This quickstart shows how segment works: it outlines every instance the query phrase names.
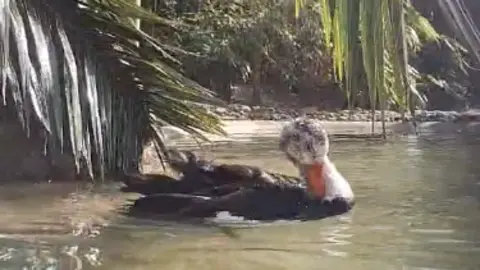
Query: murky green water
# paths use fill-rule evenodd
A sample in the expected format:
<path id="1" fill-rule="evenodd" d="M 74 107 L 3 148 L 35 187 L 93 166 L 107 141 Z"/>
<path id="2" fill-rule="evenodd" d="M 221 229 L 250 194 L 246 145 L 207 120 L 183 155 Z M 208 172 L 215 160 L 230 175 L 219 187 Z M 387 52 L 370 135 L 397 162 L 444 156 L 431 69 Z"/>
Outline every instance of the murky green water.
<path id="1" fill-rule="evenodd" d="M 31 187 L 0 187 L 0 269 L 266 269 L 480 269 L 480 164 L 480 142 L 473 137 L 457 135 L 453 137 L 443 136 L 409 137 L 386 143 L 373 142 L 333 143 L 332 159 L 351 184 L 357 197 L 357 204 L 351 213 L 336 218 L 307 222 L 280 223 L 247 228 L 234 228 L 229 234 L 215 226 L 176 224 L 156 221 L 138 220 L 122 216 L 118 212 L 125 203 L 126 196 L 117 192 L 113 185 L 92 188 L 69 185 L 42 185 Z M 292 174 L 296 173 L 275 148 L 275 143 L 263 142 L 247 146 L 230 145 L 217 148 L 214 155 L 220 160 L 258 165 L 272 170 Z"/>

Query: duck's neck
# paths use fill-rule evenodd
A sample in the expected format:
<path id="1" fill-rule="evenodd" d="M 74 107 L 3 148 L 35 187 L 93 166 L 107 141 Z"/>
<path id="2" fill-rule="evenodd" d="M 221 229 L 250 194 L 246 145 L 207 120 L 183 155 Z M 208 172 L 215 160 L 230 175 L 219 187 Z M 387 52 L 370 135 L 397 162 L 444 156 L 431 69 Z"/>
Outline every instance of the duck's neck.
<path id="1" fill-rule="evenodd" d="M 325 184 L 325 195 L 324 200 L 330 201 L 336 198 L 342 198 L 348 200 L 353 200 L 354 196 L 353 192 L 348 182 L 340 173 L 336 168 L 333 162 L 331 162 L 329 158 L 325 156 L 324 161 L 323 173 Z"/>

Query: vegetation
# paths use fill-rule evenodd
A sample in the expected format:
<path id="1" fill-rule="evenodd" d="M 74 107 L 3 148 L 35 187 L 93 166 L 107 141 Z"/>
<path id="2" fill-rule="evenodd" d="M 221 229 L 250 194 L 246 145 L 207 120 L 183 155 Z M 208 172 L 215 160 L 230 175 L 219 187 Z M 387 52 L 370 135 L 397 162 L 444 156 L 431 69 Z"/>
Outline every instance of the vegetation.
<path id="1" fill-rule="evenodd" d="M 403 59 L 400 53 L 394 60 L 392 52 L 397 51 L 391 46 L 402 46 L 403 38 L 397 34 L 395 44 L 392 36 L 382 42 L 386 58 L 385 65 L 389 66 L 388 72 L 384 74 L 385 82 L 384 93 L 373 87 L 365 68 L 361 63 L 365 59 L 362 55 L 361 40 L 371 41 L 366 32 L 361 30 L 361 17 L 369 14 L 360 14 L 360 2 L 356 5 L 347 4 L 356 14 L 348 14 L 349 22 L 352 26 L 348 29 L 339 29 L 347 26 L 340 15 L 347 9 L 341 5 L 342 1 L 318 1 L 314 0 L 292 1 L 257 0 L 255 1 L 177 1 L 175 5 L 156 5 L 154 11 L 164 16 L 191 22 L 195 25 L 195 31 L 186 33 L 180 37 L 182 46 L 192 52 L 187 58 L 181 58 L 188 76 L 218 93 L 220 97 L 230 103 L 232 96 L 231 85 L 245 83 L 250 84 L 254 90 L 251 99 L 252 105 L 261 103 L 259 89 L 266 85 L 275 89 L 275 95 L 286 90 L 300 96 L 307 92 L 305 100 L 311 100 L 309 93 L 329 90 L 346 91 L 347 105 L 371 108 L 383 104 L 396 104 L 395 107 L 406 108 L 409 102 L 408 96 L 412 92 L 421 102 L 425 99 L 422 91 L 417 90 L 411 79 L 409 92 L 404 90 L 401 73 L 393 72 L 399 68 L 399 61 Z M 400 9 L 405 12 L 405 29 L 406 47 L 409 75 L 416 77 L 419 90 L 428 90 L 444 84 L 449 75 L 437 72 L 423 67 L 421 57 L 426 47 L 430 52 L 445 49 L 442 52 L 446 59 L 452 60 L 448 69 L 459 69 L 461 58 L 456 57 L 461 47 L 453 40 L 437 33 L 426 20 L 406 1 L 386 2 L 384 8 L 395 3 L 406 3 L 397 6 L 397 10 L 390 6 L 387 13 L 383 12 L 379 22 L 384 34 L 403 29 L 395 29 L 394 24 L 400 22 Z M 346 45 L 338 48 L 334 45 L 349 41 L 353 42 L 351 56 L 354 66 L 350 67 L 354 76 L 343 76 L 348 74 Z M 354 34 L 355 38 L 345 39 L 346 31 L 355 31 L 359 32 Z M 379 102 L 378 95 L 389 97 L 383 102 Z M 333 99 L 333 95 L 319 96 L 328 99 Z M 334 31 L 344 34 L 334 35 Z M 398 12 L 396 18 L 393 12 Z"/>
<path id="2" fill-rule="evenodd" d="M 443 0 L 430 3 L 418 0 L 414 0 L 413 3 L 417 10 L 427 17 L 434 27 L 441 33 L 451 38 L 446 41 L 455 40 L 459 40 L 466 49 L 458 48 L 453 55 L 444 47 L 449 46 L 448 42 L 443 43 L 442 46 L 429 46 L 421 56 L 422 66 L 422 71 L 440 74 L 444 79 L 439 81 L 440 85 L 430 91 L 430 95 L 447 95 L 451 97 L 451 100 L 459 100 L 469 106 L 474 106 L 480 102 L 480 93 L 478 90 L 480 70 L 478 69 L 478 65 L 480 58 L 478 51 L 480 44 L 478 27 L 480 26 L 480 18 L 472 16 L 477 13 L 480 9 L 479 2 L 474 0 L 454 1 Z"/>
<path id="3" fill-rule="evenodd" d="M 375 107 L 377 100 L 382 110 L 389 103 L 399 105 L 404 108 L 414 109 L 418 103 L 424 104 L 431 89 L 447 92 L 450 97 L 459 97 L 465 99 L 468 95 L 468 88 L 474 89 L 468 81 L 467 75 L 472 73 L 473 69 L 466 70 L 467 51 L 453 37 L 458 38 L 471 49 L 472 55 L 479 60 L 477 50 L 480 45 L 478 38 L 478 32 L 468 11 L 479 7 L 478 3 L 473 1 L 453 1 L 443 0 L 432 3 L 423 1 L 414 1 L 414 6 L 407 0 L 372 1 L 368 0 L 352 2 L 347 0 L 335 1 L 322 0 L 317 2 L 321 5 L 325 39 L 332 40 L 332 52 L 338 80 L 344 81 L 344 89 L 350 101 L 361 86 L 357 77 L 365 69 L 371 106 Z M 438 28 L 447 35 L 438 34 L 427 19 L 417 12 L 416 7 L 428 15 L 435 14 Z M 305 4 L 307 0 L 296 0 L 298 8 Z M 417 90 L 415 83 L 420 83 L 419 88 L 424 91 Z M 359 66 L 358 62 L 363 62 L 363 67 Z M 409 97 L 413 94 L 414 99 Z M 459 31 L 460 35 L 454 33 Z"/>
<path id="4" fill-rule="evenodd" d="M 326 52 L 321 33 L 322 29 L 318 10 L 312 9 L 307 10 L 308 15 L 299 21 L 295 17 L 295 8 L 293 1 L 258 0 L 260 1 L 236 1 L 198 2 L 193 9 L 186 4 L 179 6 L 157 6 L 153 10 L 163 16 L 167 16 L 189 22 L 194 26 L 194 31 L 185 32 L 178 36 L 178 43 L 191 53 L 181 57 L 187 75 L 203 85 L 216 91 L 220 97 L 227 101 L 231 101 L 232 93 L 230 86 L 237 83 L 247 83 L 252 84 L 255 90 L 251 100 L 253 104 L 261 103 L 259 92 L 261 85 L 266 84 L 272 85 L 275 89 L 285 88 L 289 91 L 301 88 L 308 88 L 312 89 L 323 84 L 328 84 L 331 79 L 331 70 L 330 55 Z M 188 1 L 177 1 L 183 3 Z"/>
<path id="5" fill-rule="evenodd" d="M 460 47 L 455 41 L 437 33 L 426 19 L 420 15 L 408 1 L 401 0 L 389 1 L 359 1 L 353 4 L 346 0 L 338 1 L 315 0 L 291 1 L 259 0 L 255 1 L 235 1 L 195 2 L 195 8 L 184 4 L 190 1 L 178 1 L 184 9 L 173 6 L 167 13 L 174 18 L 181 18 L 194 22 L 196 31 L 183 40 L 183 45 L 202 56 L 201 61 L 195 56 L 182 60 L 189 71 L 187 75 L 214 90 L 227 102 L 231 101 L 232 94 L 231 85 L 237 83 L 250 83 L 253 89 L 251 104 L 261 104 L 259 89 L 266 84 L 276 89 L 276 95 L 283 87 L 299 95 L 305 92 L 313 92 L 325 89 L 343 90 L 347 98 L 345 103 L 351 106 L 361 106 L 375 110 L 378 105 L 382 110 L 388 106 L 403 109 L 423 104 L 427 90 L 437 87 L 447 88 L 446 80 L 450 75 L 426 68 L 419 56 L 423 56 L 424 44 L 436 48 L 444 44 L 446 59 L 453 59 Z M 460 70 L 460 62 L 451 61 L 450 69 Z M 161 15 L 168 6 L 153 10 Z M 415 82 L 419 83 L 418 91 Z"/>
<path id="6" fill-rule="evenodd" d="M 93 0 L 86 1 L 74 0 L 5 0 L 0 2 L 0 53 L 3 103 L 8 105 L 17 112 L 18 118 L 28 132 L 32 121 L 41 123 L 40 131 L 46 133 L 48 152 L 60 147 L 73 154 L 77 168 L 87 167 L 90 175 L 101 175 L 105 172 L 117 172 L 137 169 L 143 145 L 152 139 L 161 149 L 163 141 L 156 127 L 165 124 L 170 124 L 194 133 L 198 130 L 221 132 L 218 120 L 195 103 L 213 98 L 211 92 L 185 77 L 179 71 L 180 62 L 170 54 L 179 48 L 169 46 L 134 26 L 132 19 L 139 18 L 166 33 L 175 33 L 182 23 L 160 17 L 124 0 L 109 1 Z"/>
<path id="7" fill-rule="evenodd" d="M 141 7 L 131 0 L 5 0 L 0 2 L 0 32 L 1 94 L 4 104 L 15 113 L 27 132 L 34 127 L 33 123 L 41 123 L 39 131 L 46 134 L 47 150 L 62 149 L 72 153 L 78 168 L 86 167 L 92 176 L 138 169 L 140 154 L 145 143 L 153 140 L 159 152 L 164 148 L 158 126 L 169 124 L 200 136 L 199 131 L 222 133 L 218 119 L 207 112 L 199 103 L 221 103 L 210 90 L 229 103 L 232 98 L 232 85 L 244 82 L 253 86 L 251 104 L 262 103 L 260 92 L 263 84 L 299 94 L 327 89 L 344 90 L 348 106 L 359 105 L 373 109 L 378 106 L 383 109 L 392 104 L 400 108 L 412 108 L 425 101 L 424 94 L 415 87 L 415 79 L 424 85 L 451 86 L 463 75 L 461 48 L 454 40 L 438 34 L 407 0 L 361 0 L 354 2 L 347 0 L 295 0 L 215 1 L 181 0 L 176 1 L 144 0 Z M 429 60 L 439 49 L 453 61 L 447 63 L 452 69 L 438 70 L 428 65 Z"/>

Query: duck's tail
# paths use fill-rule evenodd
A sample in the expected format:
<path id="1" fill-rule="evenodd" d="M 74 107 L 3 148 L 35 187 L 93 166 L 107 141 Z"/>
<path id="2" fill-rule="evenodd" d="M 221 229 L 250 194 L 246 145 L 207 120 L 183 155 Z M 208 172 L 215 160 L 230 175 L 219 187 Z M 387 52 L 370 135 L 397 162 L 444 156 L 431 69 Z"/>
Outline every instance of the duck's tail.
<path id="1" fill-rule="evenodd" d="M 158 174 L 130 174 L 123 176 L 123 182 L 126 186 L 121 189 L 124 192 L 128 192 L 139 193 L 145 195 L 149 195 L 162 192 L 169 193 L 178 191 L 181 187 L 181 182 L 173 178 L 166 175 Z"/>
<path id="2" fill-rule="evenodd" d="M 184 174 L 187 172 L 208 166 L 212 163 L 210 162 L 198 157 L 196 154 L 191 151 L 185 150 L 179 150 L 174 148 L 170 148 L 167 152 L 167 156 L 169 165 L 175 172 Z"/>

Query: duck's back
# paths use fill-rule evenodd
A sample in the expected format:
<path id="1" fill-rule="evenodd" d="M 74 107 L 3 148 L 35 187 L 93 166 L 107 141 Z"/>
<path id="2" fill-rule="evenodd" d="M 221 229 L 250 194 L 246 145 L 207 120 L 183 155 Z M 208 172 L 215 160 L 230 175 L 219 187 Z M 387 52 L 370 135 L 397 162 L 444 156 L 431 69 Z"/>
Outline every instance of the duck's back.
<path id="1" fill-rule="evenodd" d="M 149 195 L 161 193 L 179 193 L 200 195 L 207 196 L 222 196 L 241 189 L 250 188 L 267 188 L 294 189 L 303 188 L 303 183 L 299 178 L 287 175 L 269 172 L 255 166 L 251 166 L 236 164 L 217 164 L 199 158 L 193 153 L 189 151 L 182 151 L 176 150 L 175 158 L 172 162 L 172 168 L 178 172 L 181 176 L 179 180 L 163 175 L 129 175 L 124 180 L 126 187 L 122 190 L 130 192 L 136 192 L 145 195 Z"/>
<path id="2" fill-rule="evenodd" d="M 134 213 L 148 214 L 171 215 L 179 217 L 214 217 L 218 212 L 227 211 L 232 215 L 258 220 L 297 219 L 309 216 L 319 218 L 349 210 L 349 206 L 341 202 L 325 202 L 311 198 L 307 192 L 301 179 L 291 176 L 269 172 L 257 167 L 235 164 L 216 164 L 200 159 L 191 152 L 177 151 L 179 157 L 188 157 L 188 159 L 175 160 L 176 168 L 181 168 L 182 177 L 178 180 L 172 179 L 154 180 L 163 182 L 149 182 L 130 184 L 131 190 L 137 189 L 148 196 L 138 199 L 131 208 Z"/>

